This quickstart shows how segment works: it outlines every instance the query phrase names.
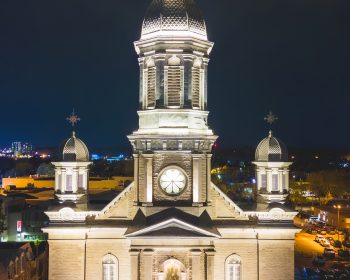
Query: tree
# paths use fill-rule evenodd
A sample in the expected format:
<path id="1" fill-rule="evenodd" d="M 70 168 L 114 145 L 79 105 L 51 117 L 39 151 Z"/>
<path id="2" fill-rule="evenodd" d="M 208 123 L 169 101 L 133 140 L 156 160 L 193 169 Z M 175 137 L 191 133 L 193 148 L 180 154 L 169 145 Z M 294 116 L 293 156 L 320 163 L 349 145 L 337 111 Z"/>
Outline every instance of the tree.
<path id="1" fill-rule="evenodd" d="M 319 200 L 321 205 L 321 198 L 325 198 L 326 196 L 341 197 L 348 191 L 350 182 L 350 173 L 346 171 L 342 170 L 324 170 L 326 171 L 321 171 L 308 174 L 307 180 L 310 184 L 310 189 L 316 196 Z"/>
<path id="2" fill-rule="evenodd" d="M 1 201 L 0 204 L 0 237 L 5 230 L 6 230 L 5 226 L 5 222 L 6 218 L 3 212 L 3 209 Z"/>
<path id="3" fill-rule="evenodd" d="M 37 174 L 40 176 L 44 176 L 53 177 L 55 174 L 54 166 L 50 163 L 44 163 L 40 164 L 37 170 Z"/>

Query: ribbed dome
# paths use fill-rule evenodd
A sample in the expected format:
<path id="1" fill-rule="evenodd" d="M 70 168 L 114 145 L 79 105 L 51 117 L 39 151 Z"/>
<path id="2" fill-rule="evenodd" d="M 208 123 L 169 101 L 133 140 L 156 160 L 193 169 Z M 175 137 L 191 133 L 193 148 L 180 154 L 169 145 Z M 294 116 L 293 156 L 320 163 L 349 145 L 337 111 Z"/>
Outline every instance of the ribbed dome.
<path id="1" fill-rule="evenodd" d="M 288 160 L 288 154 L 287 149 L 283 142 L 277 138 L 273 136 L 272 132 L 271 130 L 269 136 L 261 141 L 256 150 L 255 159 L 256 161 L 275 162 L 287 162 Z"/>
<path id="2" fill-rule="evenodd" d="M 206 25 L 201 12 L 195 1 L 196 0 L 153 0 L 148 9 L 143 23 L 141 39 L 145 39 L 151 37 L 161 35 L 175 36 L 188 32 L 189 35 L 203 39 L 207 39 Z"/>
<path id="3" fill-rule="evenodd" d="M 89 152 L 87 147 L 84 142 L 75 136 L 75 132 L 73 132 L 72 137 L 67 140 L 64 146 L 63 151 L 63 161 L 70 162 L 85 162 L 89 161 Z"/>

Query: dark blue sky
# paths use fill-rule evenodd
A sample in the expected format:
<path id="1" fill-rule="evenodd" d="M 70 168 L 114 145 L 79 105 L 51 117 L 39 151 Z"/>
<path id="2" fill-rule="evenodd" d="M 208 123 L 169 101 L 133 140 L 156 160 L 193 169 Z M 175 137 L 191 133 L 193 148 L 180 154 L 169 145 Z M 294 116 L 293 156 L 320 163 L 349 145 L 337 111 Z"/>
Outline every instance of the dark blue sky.
<path id="1" fill-rule="evenodd" d="M 306 146 L 350 148 L 349 108 L 350 104 L 350 6 L 347 0 L 198 0 L 206 19 L 210 40 L 215 42 L 209 70 L 209 94 L 210 124 L 224 145 L 254 145 L 267 134 L 267 127 L 262 120 L 271 108 L 280 118 L 275 128 L 276 134 L 289 146 Z M 73 0 L 48 1 L 44 0 L 1 0 L 0 5 L 0 95 L 1 123 L 0 146 L 4 146 L 15 140 L 30 141 L 37 146 L 57 145 L 68 136 L 70 129 L 65 120 L 74 106 L 82 119 L 77 133 L 92 147 L 127 145 L 126 135 L 137 129 L 138 69 L 137 58 L 132 43 L 139 38 L 143 16 L 150 1 L 146 0 Z"/>

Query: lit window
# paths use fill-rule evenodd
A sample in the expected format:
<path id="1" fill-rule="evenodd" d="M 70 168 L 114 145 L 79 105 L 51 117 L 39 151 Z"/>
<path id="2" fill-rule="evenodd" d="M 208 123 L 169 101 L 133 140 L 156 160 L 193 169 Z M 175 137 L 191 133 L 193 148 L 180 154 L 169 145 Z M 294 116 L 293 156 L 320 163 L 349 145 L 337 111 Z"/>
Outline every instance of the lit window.
<path id="1" fill-rule="evenodd" d="M 278 174 L 273 174 L 272 177 L 272 191 L 279 191 L 278 182 Z"/>
<path id="2" fill-rule="evenodd" d="M 225 268 L 226 280 L 241 280 L 241 260 L 239 256 L 237 255 L 231 255 L 226 261 Z"/>
<path id="3" fill-rule="evenodd" d="M 262 183 L 261 184 L 262 188 L 266 189 L 267 187 L 267 175 L 266 174 L 262 174 L 261 177 L 261 181 Z"/>
<path id="4" fill-rule="evenodd" d="M 72 186 L 73 181 L 72 179 L 72 175 L 67 175 L 66 178 L 66 191 L 71 192 L 73 189 L 73 184 Z"/>
<path id="5" fill-rule="evenodd" d="M 116 257 L 111 254 L 107 254 L 103 259 L 102 266 L 103 264 L 103 280 L 118 280 L 118 261 Z"/>

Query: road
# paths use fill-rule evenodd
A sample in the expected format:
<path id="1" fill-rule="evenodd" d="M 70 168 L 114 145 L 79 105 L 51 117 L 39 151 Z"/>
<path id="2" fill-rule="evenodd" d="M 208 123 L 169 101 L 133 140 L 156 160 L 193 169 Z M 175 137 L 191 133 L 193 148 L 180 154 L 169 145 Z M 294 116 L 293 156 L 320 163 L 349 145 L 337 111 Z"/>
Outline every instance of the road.
<path id="1" fill-rule="evenodd" d="M 296 273 L 300 272 L 303 267 L 313 267 L 312 262 L 314 258 L 318 255 L 323 255 L 324 248 L 318 243 L 314 241 L 315 235 L 310 234 L 303 232 L 296 234 L 295 253 L 295 259 Z M 324 269 L 331 267 L 335 262 L 341 261 L 337 258 L 333 260 L 327 260 Z M 327 235 L 324 237 L 330 236 L 337 240 L 337 235 Z M 299 279 L 296 275 L 296 279 Z"/>

